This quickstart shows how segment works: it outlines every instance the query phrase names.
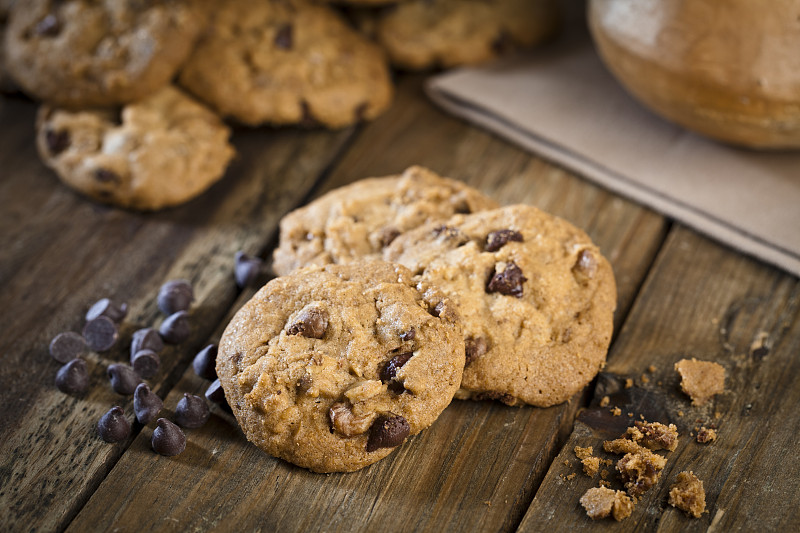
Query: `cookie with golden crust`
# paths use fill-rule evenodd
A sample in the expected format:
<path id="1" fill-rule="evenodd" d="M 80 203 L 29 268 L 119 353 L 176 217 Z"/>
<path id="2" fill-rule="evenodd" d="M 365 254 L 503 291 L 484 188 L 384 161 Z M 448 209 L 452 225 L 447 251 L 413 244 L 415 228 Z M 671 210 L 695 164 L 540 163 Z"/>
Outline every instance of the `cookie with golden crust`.
<path id="1" fill-rule="evenodd" d="M 317 123 L 333 128 L 340 128 L 364 119 L 373 119 L 389 106 L 393 91 L 386 59 L 381 49 L 350 28 L 336 12 L 327 6 L 317 5 L 301 0 L 269 1 L 230 0 L 220 3 L 211 29 L 201 40 L 179 77 L 179 83 L 226 117 L 231 117 L 247 125 Z"/>
<path id="2" fill-rule="evenodd" d="M 37 148 L 44 163 L 55 171 L 64 183 L 97 201 L 140 210 L 153 210 L 182 203 L 200 194 L 222 177 L 234 151 L 228 142 L 230 130 L 213 112 L 176 88 L 167 86 L 141 101 L 124 106 L 119 113 L 109 110 L 70 111 L 42 105 L 37 120 Z"/>
<path id="3" fill-rule="evenodd" d="M 367 259 L 379 259 L 385 246 L 400 234 L 430 221 L 445 220 L 456 213 L 468 213 L 494 208 L 498 204 L 477 190 L 461 182 L 440 176 L 424 167 L 413 166 L 396 176 L 364 179 L 334 190 L 283 217 L 280 224 L 280 243 L 274 254 L 273 268 L 278 275 L 284 275 L 299 267 L 311 264 L 347 263 Z"/>
<path id="4" fill-rule="evenodd" d="M 451 302 L 435 289 L 416 284 L 409 271 L 402 266 L 379 262 L 344 265 L 312 266 L 270 281 L 232 318 L 220 340 L 216 368 L 228 402 L 248 440 L 269 454 L 317 472 L 354 471 L 387 456 L 408 437 L 429 426 L 449 403 L 459 386 L 464 360 L 464 345 L 458 317 Z"/>
<path id="5" fill-rule="evenodd" d="M 497 399 L 511 405 L 521 402 L 544 407 L 564 402 L 587 384 L 604 364 L 613 328 L 613 315 L 616 304 L 616 285 L 611 267 L 585 233 L 568 222 L 530 206 L 516 205 L 469 215 L 457 215 L 444 223 L 432 223 L 399 236 L 385 251 L 384 258 L 407 266 L 425 282 L 438 287 L 455 303 L 462 317 L 466 348 L 466 365 L 458 399 Z"/>
<path id="6" fill-rule="evenodd" d="M 26 0 L 15 2 L 11 9 L 6 38 L 6 56 L 8 71 L 25 92 L 54 105 L 73 108 L 113 106 L 144 98 L 170 82 L 180 66 L 188 57 L 197 38 L 207 23 L 207 12 L 203 0 L 143 0 L 136 2 L 125 0 Z"/>
<path id="7" fill-rule="evenodd" d="M 409 69 L 426 69 L 438 66 L 445 68 L 484 62 L 516 47 L 529 47 L 537 44 L 553 35 L 558 27 L 558 2 L 554 0 L 413 0 L 399 5 L 379 15 L 377 21 L 370 31 L 387 52 L 393 65 Z"/>

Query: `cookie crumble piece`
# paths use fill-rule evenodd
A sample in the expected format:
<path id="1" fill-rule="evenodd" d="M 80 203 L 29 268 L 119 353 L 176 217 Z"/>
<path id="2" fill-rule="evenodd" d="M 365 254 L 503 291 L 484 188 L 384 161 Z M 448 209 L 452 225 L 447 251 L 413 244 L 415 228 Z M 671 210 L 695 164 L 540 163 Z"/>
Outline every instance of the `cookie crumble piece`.
<path id="1" fill-rule="evenodd" d="M 600 465 L 600 459 L 593 456 L 593 447 L 590 446 L 585 448 L 579 446 L 575 446 L 574 450 L 576 457 L 581 460 L 584 473 L 589 477 L 593 477 L 597 475 Z"/>
<path id="2" fill-rule="evenodd" d="M 698 430 L 697 434 L 696 439 L 698 443 L 707 443 L 716 440 L 717 436 L 716 431 L 712 428 L 707 428 L 704 426 Z"/>
<path id="3" fill-rule="evenodd" d="M 616 521 L 620 521 L 630 516 L 634 508 L 634 504 L 630 497 L 623 491 L 616 491 L 603 486 L 589 489 L 585 493 L 579 501 L 586 511 L 587 515 L 593 520 L 601 519 L 612 515 Z"/>
<path id="4" fill-rule="evenodd" d="M 685 471 L 678 474 L 676 482 L 670 489 L 668 503 L 673 506 L 686 512 L 695 518 L 699 518 L 705 511 L 705 493 L 702 481 L 690 471 Z"/>
<path id="5" fill-rule="evenodd" d="M 692 400 L 693 405 L 701 405 L 705 403 L 717 394 L 724 391 L 725 368 L 715 362 L 703 361 L 693 359 L 683 359 L 676 363 L 674 367 L 681 377 L 681 388 Z"/>
<path id="6" fill-rule="evenodd" d="M 600 400 L 599 405 L 602 408 L 609 406 L 610 400 L 609 396 L 605 396 Z"/>
<path id="7" fill-rule="evenodd" d="M 661 472 L 666 464 L 666 458 L 656 454 L 645 448 L 641 448 L 635 452 L 628 453 L 619 460 L 616 468 L 620 472 L 620 476 L 630 496 L 639 497 L 652 487 L 658 482 Z"/>

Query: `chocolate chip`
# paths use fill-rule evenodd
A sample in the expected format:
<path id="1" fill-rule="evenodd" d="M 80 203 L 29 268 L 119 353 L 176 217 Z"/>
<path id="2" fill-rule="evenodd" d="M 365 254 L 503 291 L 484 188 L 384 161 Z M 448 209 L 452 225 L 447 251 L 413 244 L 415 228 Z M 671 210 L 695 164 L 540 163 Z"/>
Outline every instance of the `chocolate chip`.
<path id="1" fill-rule="evenodd" d="M 521 233 L 517 231 L 509 229 L 504 229 L 491 232 L 487 235 L 485 250 L 489 252 L 495 252 L 511 241 L 518 242 L 523 242 L 523 237 Z"/>
<path id="2" fill-rule="evenodd" d="M 71 143 L 71 137 L 68 130 L 62 130 L 58 131 L 50 129 L 45 130 L 45 142 L 51 156 L 57 156 L 69 147 Z"/>
<path id="3" fill-rule="evenodd" d="M 49 346 L 49 352 L 53 359 L 62 364 L 67 363 L 82 354 L 87 350 L 86 342 L 82 336 L 73 332 L 65 332 L 57 334 L 52 340 Z"/>
<path id="4" fill-rule="evenodd" d="M 274 41 L 276 46 L 280 49 L 286 50 L 290 50 L 293 45 L 293 28 L 291 24 L 283 24 L 278 30 L 275 37 Z"/>
<path id="5" fill-rule="evenodd" d="M 92 305 L 85 315 L 85 320 L 90 321 L 101 316 L 106 316 L 114 322 L 117 323 L 121 322 L 127 314 L 127 304 L 123 303 L 118 305 L 107 298 L 103 298 Z"/>
<path id="6" fill-rule="evenodd" d="M 302 311 L 293 324 L 286 329 L 288 335 L 300 335 L 304 337 L 319 339 L 323 337 L 328 324 L 328 316 L 325 311 L 315 308 L 312 308 Z"/>
<path id="7" fill-rule="evenodd" d="M 509 262 L 502 272 L 495 271 L 487 283 L 486 290 L 487 293 L 499 293 L 505 295 L 510 295 L 519 298 L 523 297 L 523 283 L 528 280 L 522 273 L 521 269 L 514 262 Z"/>
<path id="8" fill-rule="evenodd" d="M 372 452 L 381 448 L 392 448 L 401 444 L 410 432 L 410 426 L 405 418 L 399 415 L 389 415 L 380 415 L 370 427 L 368 440 L 366 446 L 366 452 Z"/>
<path id="9" fill-rule="evenodd" d="M 487 341 L 482 337 L 468 337 L 465 341 L 465 355 L 466 359 L 465 366 L 469 365 L 472 361 L 486 353 L 488 349 Z"/>
<path id="10" fill-rule="evenodd" d="M 239 250 L 235 256 L 234 274 L 236 283 L 239 288 L 243 288 L 253 285 L 258 278 L 263 266 L 263 261 L 259 258 L 250 256 Z"/>
<path id="11" fill-rule="evenodd" d="M 191 327 L 189 323 L 188 314 L 186 311 L 179 311 L 165 318 L 159 329 L 159 333 L 165 343 L 174 344 L 178 344 L 186 340 L 189 336 L 191 332 Z"/>
<path id="12" fill-rule="evenodd" d="M 416 332 L 414 328 L 413 327 L 406 331 L 401 333 L 399 338 L 403 341 L 410 341 L 414 340 L 416 336 Z"/>
<path id="13" fill-rule="evenodd" d="M 455 320 L 457 317 L 452 305 L 448 305 L 447 300 L 441 300 L 433 307 L 428 309 L 428 311 L 431 315 L 448 320 Z"/>
<path id="14" fill-rule="evenodd" d="M 386 247 L 390 245 L 401 233 L 397 228 L 393 227 L 385 227 L 381 230 L 380 237 L 380 242 L 382 247 Z"/>
<path id="15" fill-rule="evenodd" d="M 131 363 L 133 370 L 143 378 L 147 379 L 152 377 L 157 373 L 160 366 L 160 359 L 157 353 L 148 349 L 144 349 L 137 352 L 132 358 Z"/>
<path id="16" fill-rule="evenodd" d="M 127 439 L 131 431 L 131 426 L 121 407 L 115 406 L 103 415 L 98 422 L 97 427 L 98 433 L 104 441 L 111 443 L 119 442 Z"/>
<path id="17" fill-rule="evenodd" d="M 572 269 L 572 271 L 578 281 L 582 283 L 587 281 L 595 276 L 597 269 L 597 260 L 590 250 L 584 249 L 579 253 L 575 264 Z"/>
<path id="18" fill-rule="evenodd" d="M 101 352 L 108 350 L 115 344 L 118 338 L 118 334 L 117 327 L 111 319 L 105 316 L 100 316 L 87 322 L 84 327 L 82 333 L 88 347 L 94 351 Z"/>
<path id="19" fill-rule="evenodd" d="M 158 354 L 164 347 L 164 344 L 158 332 L 152 328 L 142 328 L 133 333 L 131 344 L 131 362 L 136 354 L 137 353 L 142 350 L 150 350 Z"/>
<path id="20" fill-rule="evenodd" d="M 219 379 L 214 380 L 206 391 L 205 394 L 206 399 L 213 403 L 218 404 L 223 407 L 230 411 L 230 408 L 225 397 L 224 391 L 222 387 Z"/>
<path id="21" fill-rule="evenodd" d="M 193 368 L 196 374 L 201 377 L 210 380 L 215 380 L 217 376 L 215 365 L 218 351 L 218 347 L 214 344 L 209 344 L 196 355 L 193 361 Z"/>
<path id="22" fill-rule="evenodd" d="M 159 309 L 166 315 L 171 315 L 179 311 L 183 311 L 188 310 L 193 300 L 193 289 L 189 281 L 184 279 L 171 280 L 163 284 L 160 288 L 157 299 Z"/>
<path id="23" fill-rule="evenodd" d="M 308 374 L 304 374 L 301 378 L 299 378 L 296 384 L 296 390 L 297 394 L 306 394 L 311 387 L 313 383 L 312 377 Z"/>
<path id="24" fill-rule="evenodd" d="M 175 413 L 175 420 L 177 424 L 185 428 L 198 428 L 205 424 L 211 414 L 205 400 L 198 396 L 185 393 L 183 398 L 178 402 Z"/>
<path id="25" fill-rule="evenodd" d="M 133 394 L 136 388 L 142 381 L 139 375 L 129 366 L 122 364 L 115 363 L 107 366 L 107 374 L 111 383 L 112 389 L 119 394 L 126 395 Z"/>
<path id="26" fill-rule="evenodd" d="M 381 370 L 380 373 L 380 378 L 383 383 L 388 383 L 388 389 L 395 393 L 400 394 L 406 390 L 401 382 L 399 382 L 395 379 L 397 371 L 408 362 L 413 355 L 413 352 L 405 352 L 391 358 Z"/>
<path id="27" fill-rule="evenodd" d="M 48 14 L 35 25 L 34 29 L 34 33 L 39 36 L 53 37 L 59 34 L 61 30 L 61 24 L 54 14 Z"/>
<path id="28" fill-rule="evenodd" d="M 174 456 L 183 452 L 186 445 L 186 440 L 184 432 L 175 424 L 164 418 L 157 419 L 157 426 L 154 430 L 151 440 L 151 447 L 157 453 L 164 456 Z"/>
<path id="29" fill-rule="evenodd" d="M 94 171 L 94 175 L 95 179 L 100 182 L 105 183 L 109 183 L 111 182 L 116 183 L 120 183 L 121 181 L 120 177 L 114 172 L 110 170 L 101 168 Z"/>
<path id="30" fill-rule="evenodd" d="M 147 384 L 141 382 L 136 388 L 134 394 L 133 407 L 137 420 L 142 424 L 147 424 L 156 417 L 163 406 L 163 402 L 161 398 L 151 391 Z"/>
<path id="31" fill-rule="evenodd" d="M 83 359 L 75 358 L 61 367 L 56 374 L 55 383 L 59 390 L 67 394 L 81 394 L 87 391 L 89 386 L 89 379 L 86 362 Z"/>

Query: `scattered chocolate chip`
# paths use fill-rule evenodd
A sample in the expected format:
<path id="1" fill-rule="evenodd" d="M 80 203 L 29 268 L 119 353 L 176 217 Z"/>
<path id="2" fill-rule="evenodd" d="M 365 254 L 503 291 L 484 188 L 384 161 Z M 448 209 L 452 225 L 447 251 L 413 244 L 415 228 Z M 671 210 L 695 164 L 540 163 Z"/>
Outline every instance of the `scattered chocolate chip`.
<path id="1" fill-rule="evenodd" d="M 71 143 L 71 138 L 68 130 L 64 130 L 56 131 L 58 130 L 47 129 L 45 132 L 45 142 L 51 156 L 57 156 L 69 147 Z"/>
<path id="2" fill-rule="evenodd" d="M 106 316 L 114 322 L 117 323 L 121 322 L 127 314 L 127 304 L 123 303 L 119 305 L 116 304 L 107 298 L 103 298 L 92 305 L 85 315 L 85 320 L 90 321 L 101 316 Z"/>
<path id="3" fill-rule="evenodd" d="M 185 428 L 198 428 L 205 424 L 211 414 L 205 400 L 198 396 L 185 393 L 183 398 L 178 402 L 175 413 L 175 420 L 178 425 Z"/>
<path id="4" fill-rule="evenodd" d="M 162 323 L 159 329 L 159 333 L 165 343 L 174 344 L 178 344 L 186 340 L 189 336 L 191 332 L 191 327 L 189 323 L 188 314 L 186 311 L 179 311 L 167 317 Z"/>
<path id="5" fill-rule="evenodd" d="M 107 183 L 112 182 L 117 183 L 122 182 L 120 178 L 116 173 L 112 171 L 107 169 L 100 168 L 94 171 L 94 176 L 96 180 L 103 183 Z"/>
<path id="6" fill-rule="evenodd" d="M 487 235 L 485 250 L 489 252 L 495 252 L 511 241 L 518 242 L 523 242 L 523 237 L 521 233 L 517 231 L 509 229 L 504 229 L 491 232 Z"/>
<path id="7" fill-rule="evenodd" d="M 157 416 L 163 406 L 163 402 L 161 398 L 150 390 L 147 384 L 141 382 L 136 388 L 134 394 L 133 407 L 137 420 L 142 424 L 146 425 Z"/>
<path id="8" fill-rule="evenodd" d="M 133 333 L 131 344 L 131 349 L 130 353 L 132 362 L 134 356 L 141 350 L 150 350 L 158 354 L 164 347 L 164 344 L 162 339 L 158 332 L 153 328 L 142 328 Z"/>
<path id="9" fill-rule="evenodd" d="M 201 377 L 210 380 L 215 380 L 217 376 L 215 365 L 218 351 L 218 347 L 214 344 L 209 344 L 196 355 L 193 361 L 193 368 L 196 374 Z"/>
<path id="10" fill-rule="evenodd" d="M 111 443 L 119 442 L 128 438 L 131 431 L 131 426 L 121 407 L 115 406 L 103 415 L 98 422 L 97 427 L 98 433 L 104 441 Z"/>
<path id="11" fill-rule="evenodd" d="M 465 355 L 466 359 L 465 366 L 469 365 L 473 361 L 487 352 L 488 348 L 486 340 L 482 337 L 468 337 L 465 341 Z"/>
<path id="12" fill-rule="evenodd" d="M 415 327 L 414 329 L 413 327 L 406 331 L 401 333 L 399 338 L 403 341 L 411 341 L 415 339 L 416 335 Z"/>
<path id="13" fill-rule="evenodd" d="M 575 264 L 572 269 L 573 274 L 582 282 L 593 278 L 597 270 L 597 261 L 591 251 L 584 249 L 579 253 Z"/>
<path id="14" fill-rule="evenodd" d="M 151 440 L 151 447 L 157 453 L 164 456 L 174 456 L 183 452 L 186 445 L 186 440 L 184 432 L 175 424 L 164 418 L 157 419 L 157 426 L 154 430 Z"/>
<path id="15" fill-rule="evenodd" d="M 48 14 L 35 25 L 34 29 L 34 33 L 39 36 L 53 37 L 59 34 L 61 30 L 61 24 L 55 15 L 51 14 Z"/>
<path id="16" fill-rule="evenodd" d="M 293 324 L 286 329 L 288 335 L 300 335 L 304 337 L 319 339 L 323 337 L 328 324 L 328 316 L 325 311 L 315 308 L 312 308 L 302 311 Z"/>
<path id="17" fill-rule="evenodd" d="M 49 346 L 49 352 L 53 359 L 62 364 L 67 363 L 84 353 L 87 349 L 86 342 L 82 336 L 74 332 L 65 332 L 57 334 L 52 340 Z"/>
<path id="18" fill-rule="evenodd" d="M 401 233 L 397 228 L 393 227 L 385 227 L 381 230 L 380 237 L 380 242 L 382 247 L 386 247 L 390 245 Z"/>
<path id="19" fill-rule="evenodd" d="M 157 300 L 159 309 L 166 315 L 171 315 L 179 311 L 183 311 L 188 310 L 193 300 L 193 288 L 189 281 L 184 279 L 168 281 L 161 286 L 158 295 Z"/>
<path id="20" fill-rule="evenodd" d="M 87 322 L 84 327 L 82 333 L 86 343 L 90 349 L 98 352 L 102 352 L 111 348 L 116 342 L 118 338 L 118 334 L 117 327 L 111 319 L 105 316 L 100 316 Z"/>
<path id="21" fill-rule="evenodd" d="M 263 261 L 259 258 L 250 256 L 239 250 L 235 255 L 235 260 L 234 275 L 238 288 L 244 288 L 253 285 L 258 278 L 263 266 Z"/>
<path id="22" fill-rule="evenodd" d="M 157 353 L 148 349 L 144 349 L 137 352 L 132 358 L 131 363 L 133 370 L 143 378 L 147 379 L 152 377 L 157 373 L 160 366 L 160 359 Z"/>
<path id="23" fill-rule="evenodd" d="M 392 448 L 401 444 L 410 432 L 410 426 L 405 418 L 399 415 L 389 415 L 380 415 L 370 427 L 368 441 L 366 447 L 366 452 L 372 452 L 381 448 Z"/>
<path id="24" fill-rule="evenodd" d="M 510 295 L 519 298 L 523 297 L 523 283 L 528 280 L 522 273 L 521 269 L 514 262 L 509 262 L 502 272 L 494 272 L 487 284 L 486 293 L 499 293 L 505 295 Z"/>
<path id="25" fill-rule="evenodd" d="M 401 382 L 399 382 L 395 379 L 397 371 L 408 362 L 413 355 L 413 352 L 405 352 L 391 358 L 381 370 L 380 373 L 380 378 L 382 382 L 388 384 L 388 389 L 397 394 L 401 394 L 406 390 Z"/>
<path id="26" fill-rule="evenodd" d="M 115 392 L 124 395 L 129 395 L 133 394 L 136 388 L 142 381 L 139 375 L 129 366 L 122 364 L 115 363 L 107 366 L 107 374 L 110 380 L 112 388 Z"/>
<path id="27" fill-rule="evenodd" d="M 220 380 L 217 379 L 211 383 L 205 393 L 206 399 L 213 403 L 217 404 L 231 413 L 231 408 L 227 402 Z"/>
<path id="28" fill-rule="evenodd" d="M 283 24 L 278 30 L 275 37 L 274 41 L 276 46 L 280 49 L 286 50 L 290 50 L 293 45 L 293 28 L 291 24 Z"/>
<path id="29" fill-rule="evenodd" d="M 67 394 L 80 394 L 86 392 L 89 386 L 89 379 L 87 365 L 83 359 L 75 358 L 61 367 L 56 374 L 55 383 L 59 390 Z"/>

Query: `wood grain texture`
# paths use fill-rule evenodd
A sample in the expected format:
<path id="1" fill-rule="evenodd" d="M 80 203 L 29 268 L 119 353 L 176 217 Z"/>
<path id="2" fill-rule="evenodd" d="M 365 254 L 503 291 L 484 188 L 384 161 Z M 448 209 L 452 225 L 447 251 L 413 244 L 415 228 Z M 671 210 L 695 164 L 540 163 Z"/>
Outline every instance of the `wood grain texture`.
<path id="1" fill-rule="evenodd" d="M 191 311 L 192 335 L 188 341 L 161 353 L 162 365 L 158 375 L 148 381 L 153 389 L 165 395 L 185 370 L 187 363 L 228 310 L 238 293 L 232 277 L 233 255 L 239 249 L 259 254 L 273 236 L 278 219 L 305 196 L 348 139 L 352 132 L 237 130 L 234 141 L 239 154 L 224 179 L 199 198 L 178 208 L 153 214 L 136 213 L 95 205 L 67 189 L 40 163 L 33 144 L 34 103 L 14 99 L 0 105 L 0 167 L 3 171 L 0 190 L 5 206 L 0 212 L 0 332 L 0 349 L 4 364 L 0 366 L 0 435 L 0 522 L 10 530 L 58 530 L 66 526 L 131 442 L 107 445 L 96 434 L 95 423 L 112 405 L 121 405 L 132 420 L 132 399 L 113 393 L 104 374 L 107 363 L 128 360 L 130 335 L 136 328 L 159 324 L 161 317 L 155 301 L 159 285 L 170 278 L 187 278 L 195 286 L 195 302 Z M 108 295 L 131 306 L 116 347 L 104 354 L 87 354 L 92 389 L 79 399 L 60 393 L 53 384 L 58 365 L 48 355 L 48 342 L 60 331 L 81 331 L 84 313 L 93 302 Z"/>
<path id="2" fill-rule="evenodd" d="M 179 524 L 182 529 L 213 530 L 348 531 L 443 531 L 507 531 L 516 528 L 550 462 L 571 430 L 574 414 L 582 402 L 578 395 L 569 403 L 548 409 L 510 408 L 493 402 L 454 402 L 431 428 L 412 438 L 388 458 L 353 474 L 317 475 L 272 458 L 247 443 L 228 415 L 216 411 L 211 424 L 189 434 L 190 447 L 176 459 L 161 458 L 149 451 L 149 429 L 142 432 L 70 526 L 70 531 L 81 531 L 89 526 L 107 529 L 135 524 L 140 529 L 168 530 Z M 420 77 L 401 80 L 396 103 L 387 114 L 365 127 L 315 194 L 363 177 L 398 173 L 411 164 L 424 164 L 443 174 L 462 179 L 500 200 L 532 203 L 566 217 L 587 229 L 611 260 L 620 281 L 620 316 L 624 315 L 664 235 L 666 224 L 661 217 L 613 196 L 592 185 L 435 110 L 420 92 Z M 189 369 L 165 401 L 172 408 L 184 392 L 203 389 L 203 382 Z"/>
<path id="3" fill-rule="evenodd" d="M 556 458 L 523 521 L 519 531 L 546 531 L 555 519 L 563 530 L 601 530 L 611 526 L 620 531 L 696 531 L 797 530 L 800 523 L 796 513 L 800 488 L 800 467 L 796 453 L 800 389 L 795 382 L 800 369 L 800 283 L 798 279 L 740 255 L 680 227 L 671 233 L 614 346 L 605 374 L 601 376 L 591 408 L 581 413 L 569 440 Z M 678 450 L 665 454 L 668 461 L 659 484 L 644 495 L 629 519 L 612 526 L 610 519 L 592 523 L 577 501 L 583 493 L 599 481 L 583 475 L 573 447 L 592 445 L 597 456 L 619 458 L 602 452 L 602 440 L 619 437 L 632 422 L 629 412 L 637 419 L 641 413 L 647 420 L 676 424 L 681 435 Z M 692 406 L 680 389 L 680 380 L 672 365 L 686 356 L 717 362 L 726 367 L 726 391 L 704 406 Z M 679 472 L 690 469 L 704 482 L 708 512 L 696 520 L 667 505 L 669 488 Z M 698 444 L 693 434 L 697 426 L 718 426 L 718 440 L 709 444 Z M 760 335 L 766 335 L 766 350 L 753 350 Z M 608 410 L 615 405 L 621 408 L 623 416 L 613 417 Z M 611 405 L 602 409 L 597 403 L 607 394 Z M 625 389 L 624 380 L 633 379 L 635 386 Z M 649 364 L 657 368 L 652 374 L 646 370 Z M 612 466 L 609 479 L 617 478 Z M 616 479 L 611 488 L 622 488 Z M 574 479 L 565 478 L 576 471 Z"/>

